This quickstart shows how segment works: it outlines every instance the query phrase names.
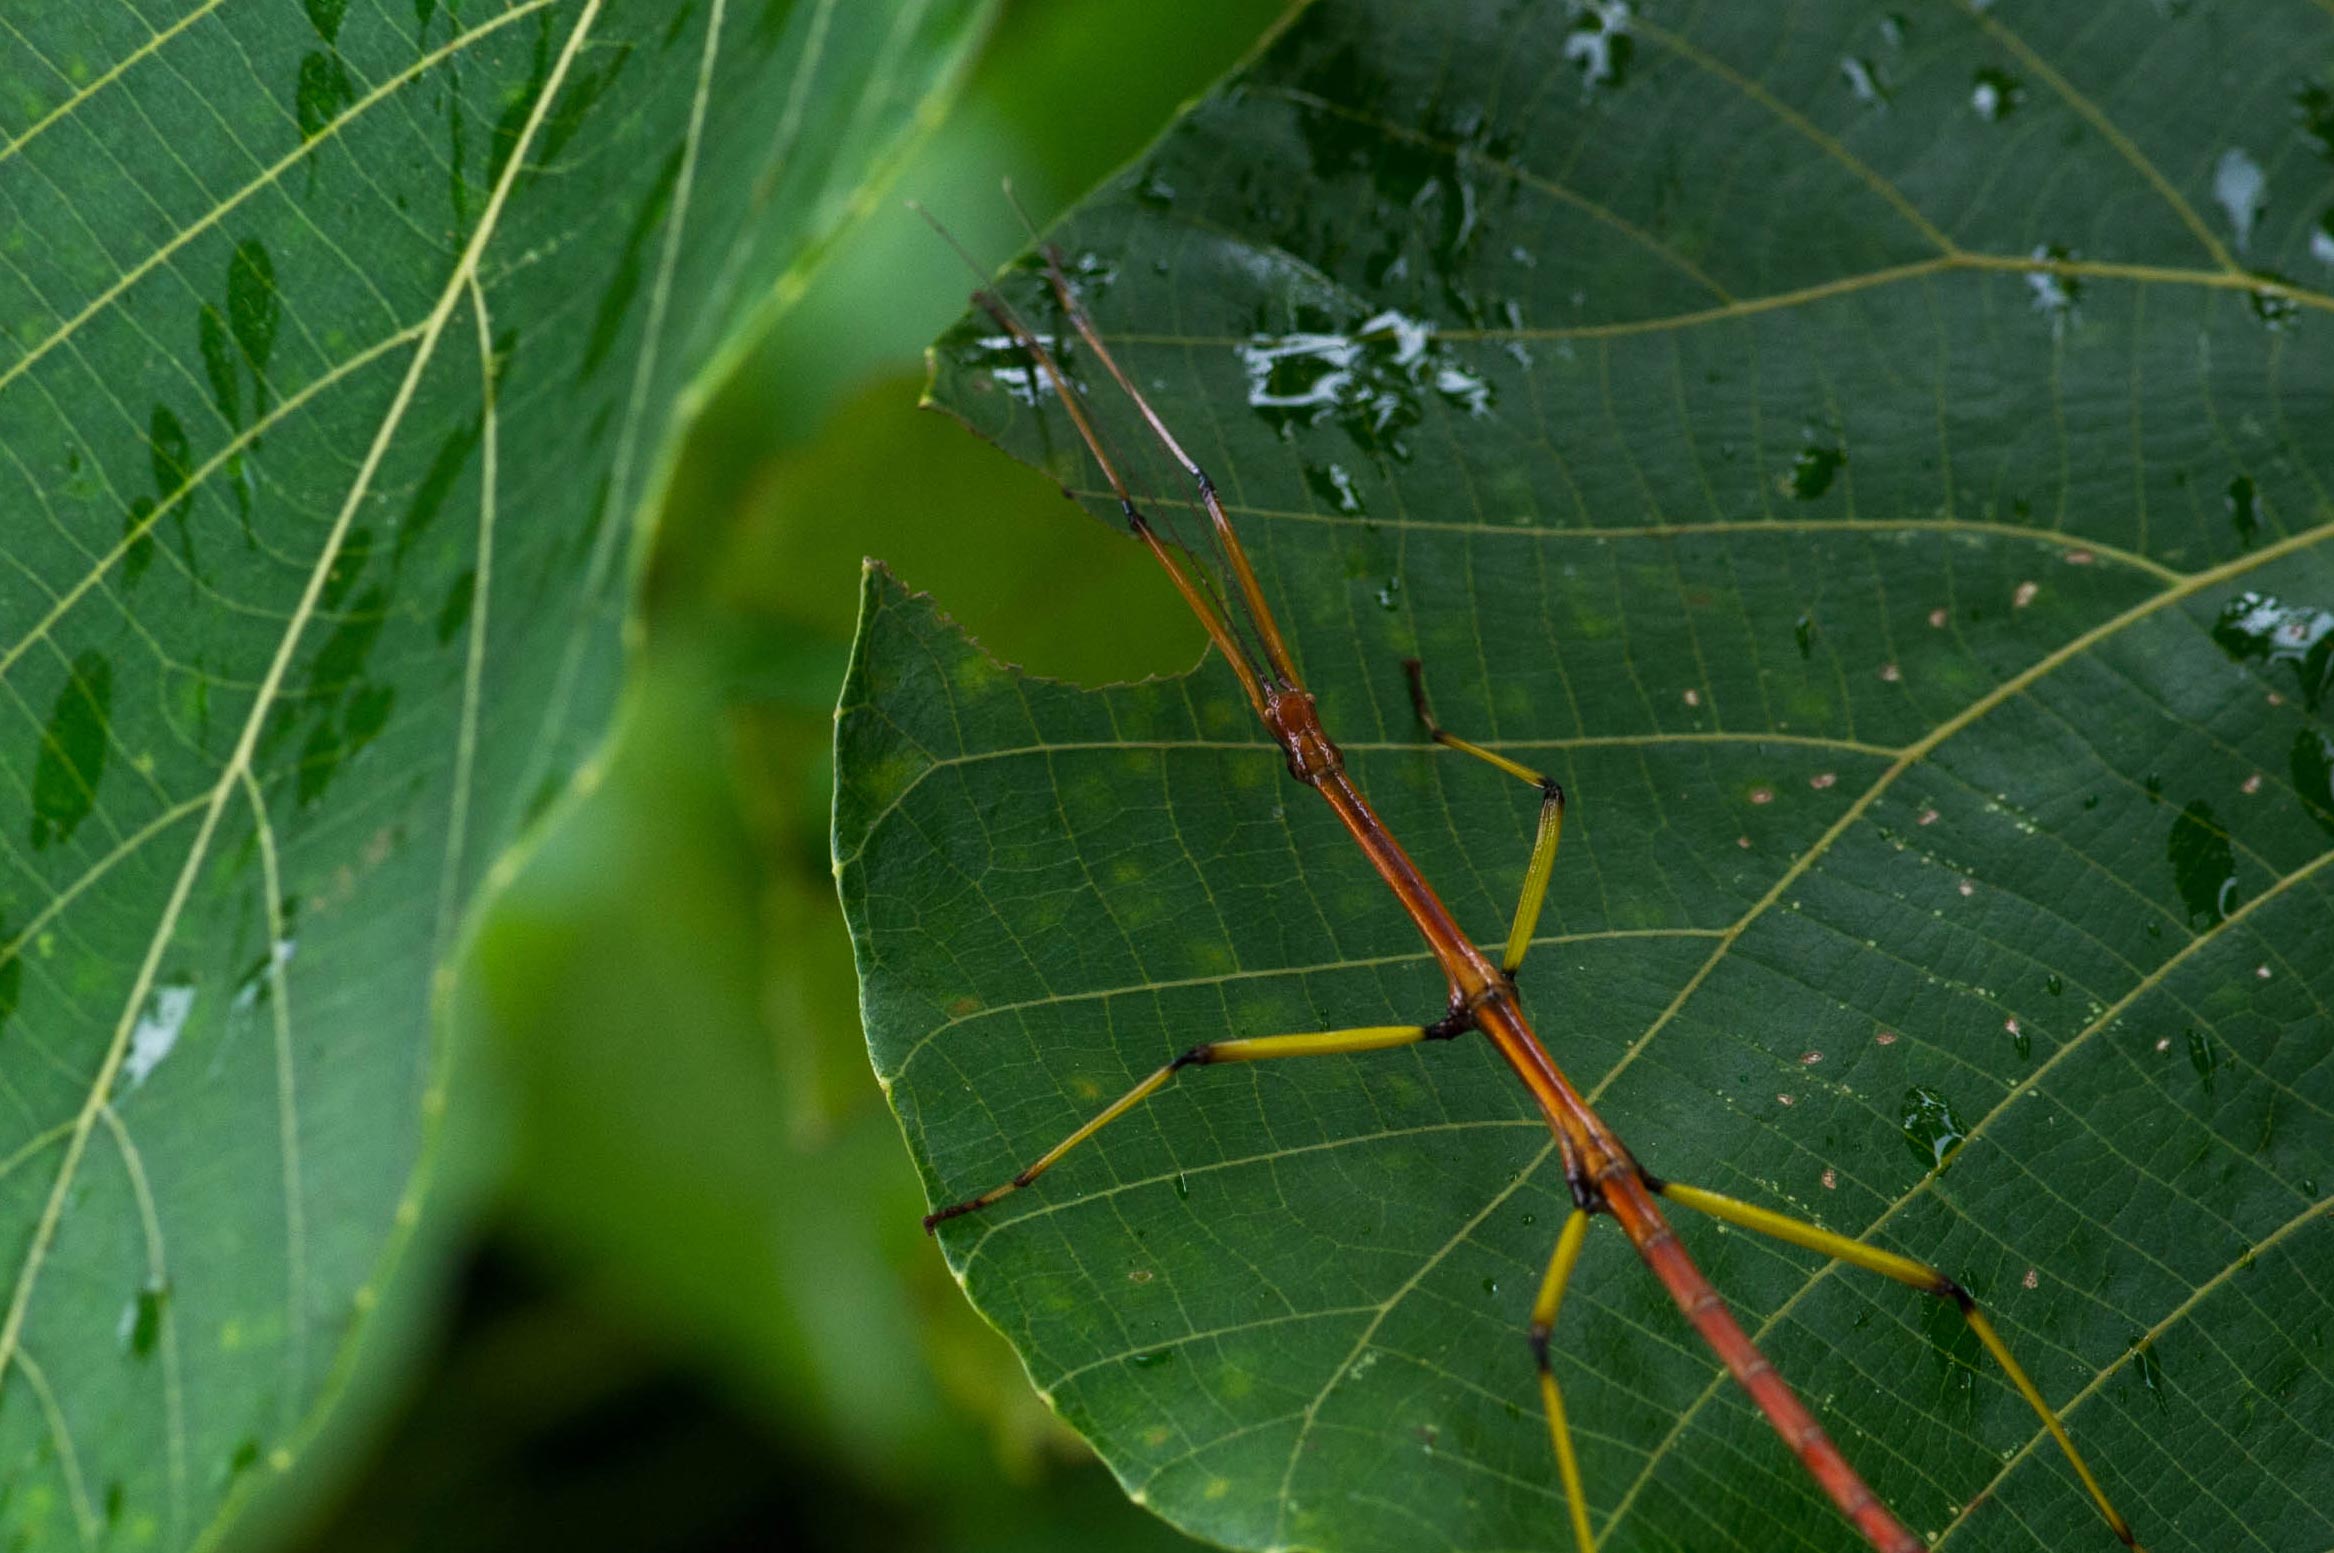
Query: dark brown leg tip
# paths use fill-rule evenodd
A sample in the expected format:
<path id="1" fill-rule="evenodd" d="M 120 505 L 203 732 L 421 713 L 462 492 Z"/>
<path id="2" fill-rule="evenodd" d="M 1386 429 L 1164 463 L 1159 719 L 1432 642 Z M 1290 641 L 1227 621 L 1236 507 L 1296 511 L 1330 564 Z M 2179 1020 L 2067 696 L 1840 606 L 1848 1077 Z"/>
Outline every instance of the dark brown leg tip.
<path id="1" fill-rule="evenodd" d="M 1418 721 L 1431 732 L 1435 727 L 1427 700 L 1424 681 L 1422 660 L 1416 657 L 1410 657 L 1402 660 L 1414 713 Z"/>

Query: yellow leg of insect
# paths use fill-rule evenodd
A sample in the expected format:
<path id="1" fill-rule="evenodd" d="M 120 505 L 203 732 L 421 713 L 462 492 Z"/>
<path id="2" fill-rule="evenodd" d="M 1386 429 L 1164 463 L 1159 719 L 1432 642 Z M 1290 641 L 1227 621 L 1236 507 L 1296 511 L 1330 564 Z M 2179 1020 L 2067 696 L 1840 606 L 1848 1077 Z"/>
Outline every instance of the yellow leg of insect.
<path id="1" fill-rule="evenodd" d="M 1404 663 L 1415 713 L 1434 742 L 1483 761 L 1541 790 L 1542 800 L 1537 829 L 1523 887 L 1503 955 L 1502 969 L 1511 976 L 1521 967 L 1541 913 L 1561 834 L 1566 800 L 1562 785 L 1529 767 L 1449 732 L 1434 720 L 1425 692 L 1422 665 L 1414 658 Z"/>
<path id="2" fill-rule="evenodd" d="M 1594 1545 L 1581 1476 L 1559 1389 L 1548 1358 L 1549 1341 L 1564 1293 L 1584 1241 L 1591 1216 L 1576 1207 L 1562 1229 L 1532 1311 L 1529 1335 L 1561 1483 L 1566 1499 L 1578 1553 L 1593 1553 Z"/>
<path id="3" fill-rule="evenodd" d="M 1655 1188 L 1663 1197 L 1726 1222 L 1809 1249 L 1881 1275 L 1954 1303 L 1980 1342 L 1997 1361 L 2060 1448 L 2116 1536 L 2127 1545 L 2138 1549 L 2134 1535 L 2073 1443 L 2065 1427 L 1965 1288 L 1948 1276 L 1919 1261 L 1867 1245 L 1796 1218 L 1717 1193 L 1665 1181 Z"/>
<path id="4" fill-rule="evenodd" d="M 1521 894 L 1503 955 L 1502 968 L 1511 978 L 1520 968 L 1530 945 L 1544 903 L 1563 825 L 1565 796 L 1561 786 L 1551 781 L 1545 783 L 1536 834 Z"/>
<path id="5" fill-rule="evenodd" d="M 1073 1149 L 1156 1092 L 1187 1067 L 1291 1057 L 1350 1054 L 1398 1048 L 1429 1039 L 1429 1026 L 1414 1025 L 1358 1028 L 1324 1032 L 1233 1039 L 1197 1045 L 1153 1073 L 1010 1180 L 968 1200 L 939 1209 L 924 1217 L 927 1232 L 943 1221 L 987 1207 L 1036 1180 Z"/>

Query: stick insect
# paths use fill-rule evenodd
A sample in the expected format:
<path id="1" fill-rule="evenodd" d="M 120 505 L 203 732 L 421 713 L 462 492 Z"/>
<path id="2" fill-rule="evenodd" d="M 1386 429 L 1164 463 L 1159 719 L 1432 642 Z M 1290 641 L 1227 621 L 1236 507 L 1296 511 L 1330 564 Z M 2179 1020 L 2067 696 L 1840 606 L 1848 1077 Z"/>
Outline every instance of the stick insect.
<path id="1" fill-rule="evenodd" d="M 1138 504 L 1111 446 L 1053 351 L 998 291 L 985 287 L 972 297 L 1042 376 L 1104 476 L 1132 535 L 1146 545 L 1234 673 L 1251 707 L 1285 756 L 1290 777 L 1326 802 L 1420 933 L 1450 985 L 1448 1007 L 1428 1022 L 1214 1040 L 1195 1045 L 1154 1072 L 1008 1181 L 927 1215 L 926 1231 L 1032 1186 L 1080 1145 L 1191 1069 L 1217 1064 L 1376 1052 L 1481 1033 L 1529 1091 L 1556 1139 L 1573 1206 L 1560 1230 L 1532 1308 L 1527 1335 L 1575 1548 L 1593 1553 L 1595 1538 L 1550 1347 L 1565 1292 L 1594 1219 L 1611 1217 L 1690 1323 L 1844 1517 L 1877 1553 L 1922 1553 L 1927 1545 L 1882 1502 L 1740 1325 L 1664 1217 L 1667 1203 L 1863 1268 L 1953 1304 L 2055 1441 L 2115 1537 L 2136 1550 L 2138 1541 L 2056 1414 L 1964 1286 L 1937 1268 L 1753 1203 L 1658 1176 L 1643 1167 L 1552 1059 L 1522 1009 L 1516 982 L 1551 882 L 1568 799 L 1557 781 L 1436 723 L 1418 661 L 1405 663 L 1417 722 L 1433 744 L 1484 763 L 1539 794 L 1538 827 L 1504 949 L 1495 960 L 1466 935 L 1347 773 L 1215 486 L 1106 347 L 1052 247 L 1041 250 L 1045 275 L 1060 313 L 1137 414 L 1160 451 L 1190 480 L 1207 521 L 1208 547 L 1230 586 L 1185 559 Z"/>

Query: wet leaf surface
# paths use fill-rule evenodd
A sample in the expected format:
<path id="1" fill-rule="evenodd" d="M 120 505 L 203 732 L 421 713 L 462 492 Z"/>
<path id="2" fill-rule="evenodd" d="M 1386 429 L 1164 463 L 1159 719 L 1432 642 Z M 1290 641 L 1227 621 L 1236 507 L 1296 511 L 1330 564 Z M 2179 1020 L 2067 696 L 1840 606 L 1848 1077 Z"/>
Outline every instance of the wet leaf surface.
<path id="1" fill-rule="evenodd" d="M 1535 804 L 1522 788 L 1417 736 L 1400 662 L 1423 656 L 1445 722 L 1563 780 L 1575 802 L 1523 994 L 1550 1048 L 1650 1167 L 1936 1261 L 1986 1301 L 2153 1550 L 2330 1545 L 2334 1141 L 2334 875 L 2328 843 L 2325 621 L 2334 597 L 2322 215 L 2334 202 L 2323 129 L 2334 23 L 2309 7 L 1708 5 L 1323 2 L 1055 234 L 1125 362 L 1220 483 L 1356 777 L 1471 931 L 1495 943 L 1522 874 Z M 1569 1547 L 1522 1331 L 1568 1195 L 1547 1137 L 1487 1048 L 1452 1047 L 1191 1073 L 1029 1191 L 942 1233 L 967 1290 L 1135 1494 L 1183 1527 L 1241 1548 Z M 1322 806 L 1290 783 L 1223 669 L 1092 692 L 1017 676 L 876 572 L 840 728 L 837 844 L 873 1053 L 936 1203 L 996 1184 L 1174 1053 L 1213 1037 L 1431 1019 L 1444 993 L 1412 930 Z M 1683 1233 L 1757 1335 L 1904 1520 L 1954 1550 L 2115 1546 L 2022 1404 L 1943 1305 L 1698 1222 Z M 1593 1238 L 1555 1341 L 1602 1545 L 1614 1549 L 1857 1547 L 1609 1229 Z M 939 397 L 1115 519 L 1057 407 L 977 315 L 940 345 Z M 1197 532 L 1163 462 L 1129 453 L 1160 517 Z M 1044 334 L 1067 332 L 1026 270 L 1008 288 Z M 1071 350 L 1122 449 L 1142 430 Z"/>
<path id="2" fill-rule="evenodd" d="M 778 276 L 813 253 L 955 70 L 984 7 L 951 1 L 889 14 L 833 5 L 615 0 L 309 0 L 305 7 L 51 6 L 12 20 L 0 45 L 0 198 L 10 257 L 1 269 L 0 672 L 12 711 L 0 754 L 0 1539 L 10 1547 L 181 1546 L 209 1537 L 258 1479 L 291 1467 L 338 1382 L 393 1250 L 413 1227 L 446 1079 L 435 1011 L 447 960 L 513 841 L 587 770 L 611 720 L 640 532 L 662 489 L 675 426 L 744 335 L 768 318 Z"/>

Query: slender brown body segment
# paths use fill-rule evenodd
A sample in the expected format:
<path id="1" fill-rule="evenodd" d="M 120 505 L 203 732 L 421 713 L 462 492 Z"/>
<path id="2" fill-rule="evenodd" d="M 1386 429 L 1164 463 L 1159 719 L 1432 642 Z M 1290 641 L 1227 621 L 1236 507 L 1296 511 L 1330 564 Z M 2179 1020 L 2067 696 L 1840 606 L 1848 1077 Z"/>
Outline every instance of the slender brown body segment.
<path id="1" fill-rule="evenodd" d="M 1683 1314 L 1841 1513 L 1878 1553 L 1921 1553 L 1926 1544 L 1882 1503 L 1742 1328 L 1667 1222 L 1657 1197 L 1852 1263 L 1954 1303 L 2056 1440 L 2117 1539 L 2136 1550 L 2136 1540 L 2049 1406 L 1960 1284 L 1920 1262 L 1720 1194 L 1661 1181 L 1647 1173 L 1554 1061 L 1519 1006 L 1513 975 L 1540 909 L 1566 801 L 1559 784 L 1434 725 L 1418 664 L 1408 664 L 1416 713 L 1436 743 L 1467 753 L 1538 786 L 1543 794 L 1541 828 L 1504 964 L 1488 957 L 1462 929 L 1348 775 L 1210 479 L 1188 455 L 1103 344 L 1049 249 L 1046 272 L 1063 313 L 1166 451 L 1191 476 L 1232 589 L 1223 603 L 1194 577 L 1140 511 L 1072 383 L 1038 337 L 992 292 L 973 298 L 1031 355 L 1114 490 L 1129 527 L 1150 549 L 1231 667 L 1296 780 L 1321 795 L 1412 921 L 1450 983 L 1448 1010 L 1432 1023 L 1216 1041 L 1192 1048 L 1157 1071 L 1009 1182 L 926 1216 L 927 1229 L 1025 1188 L 1094 1132 L 1165 1086 L 1185 1067 L 1315 1054 L 1367 1052 L 1480 1031 L 1529 1090 L 1554 1134 L 1577 1210 L 1559 1239 L 1529 1333 L 1577 1544 L 1588 1553 L 1594 1541 L 1556 1380 L 1547 1362 L 1550 1333 L 1590 1215 L 1610 1215 Z"/>
<path id="2" fill-rule="evenodd" d="M 1341 767 L 1313 782 L 1399 899 L 1453 983 L 1453 1009 L 1464 1007 L 1532 1094 L 1560 1140 L 1567 1175 L 1584 1207 L 1610 1214 L 1685 1315 L 1840 1510 L 1880 1553 L 1920 1553 L 1926 1545 L 1879 1500 L 1740 1326 L 1663 1217 L 1641 1167 L 1564 1074 L 1538 1039 L 1516 1001 L 1512 984 L 1464 934 Z M 1309 733 L 1326 742 L 1304 696 Z"/>

